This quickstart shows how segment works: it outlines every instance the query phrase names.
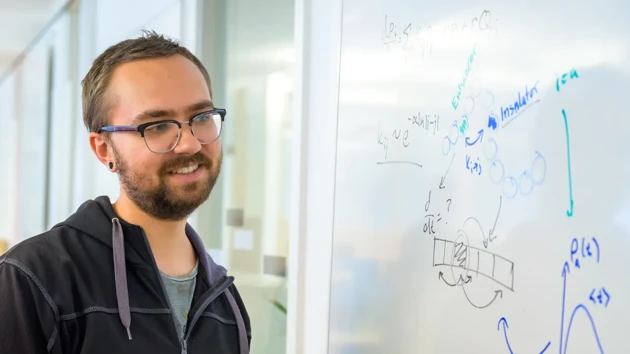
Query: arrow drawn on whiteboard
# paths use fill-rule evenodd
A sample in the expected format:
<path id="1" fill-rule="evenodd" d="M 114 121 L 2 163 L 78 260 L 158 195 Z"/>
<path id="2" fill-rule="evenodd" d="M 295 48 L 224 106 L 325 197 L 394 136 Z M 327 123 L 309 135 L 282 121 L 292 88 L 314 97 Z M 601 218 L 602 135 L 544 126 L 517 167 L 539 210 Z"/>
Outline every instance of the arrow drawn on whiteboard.
<path id="1" fill-rule="evenodd" d="M 510 354 L 514 354 L 514 353 L 510 345 L 507 334 L 507 330 L 509 327 L 507 321 L 503 316 L 499 321 L 497 326 L 497 330 L 500 331 L 502 326 L 503 330 L 504 336 L 506 343 L 508 349 Z M 551 343 L 549 341 L 540 353 L 541 354 L 543 354 L 549 347 Z"/>
<path id="2" fill-rule="evenodd" d="M 472 302 L 467 293 L 463 284 L 462 288 L 466 298 L 470 304 L 474 307 L 479 309 L 483 309 L 488 307 L 494 303 L 498 297 L 502 298 L 503 292 L 502 290 L 496 290 L 494 296 L 490 302 L 484 305 L 478 305 Z"/>
<path id="3" fill-rule="evenodd" d="M 484 245 L 487 249 L 487 246 L 488 242 L 492 242 L 496 239 L 497 235 L 494 234 L 495 229 L 499 218 L 502 205 L 502 196 L 500 196 L 500 200 L 499 207 L 495 221 L 493 226 L 489 231 L 489 236 L 487 242 L 485 239 L 484 241 Z"/>
<path id="4" fill-rule="evenodd" d="M 465 281 L 462 275 L 459 275 L 459 278 L 455 284 L 452 284 L 447 281 L 446 280 L 443 275 L 443 273 L 441 270 L 438 277 L 447 285 L 451 287 L 453 287 L 471 282 L 472 280 L 472 276 L 467 276 Z"/>
<path id="5" fill-rule="evenodd" d="M 562 109 L 563 118 L 564 118 L 565 129 L 567 149 L 568 176 L 569 190 L 570 205 L 570 209 L 566 211 L 567 217 L 572 217 L 574 212 L 574 205 L 572 185 L 571 159 L 570 156 L 570 148 L 569 133 L 568 122 L 565 110 Z"/>
<path id="6" fill-rule="evenodd" d="M 510 354 L 513 354 L 513 350 L 511 348 L 507 335 L 507 330 L 508 326 L 507 321 L 504 316 L 499 321 L 497 326 L 497 330 L 500 330 L 500 327 L 504 327 L 503 328 L 504 335 L 508 350 L 509 350 Z"/>
<path id="7" fill-rule="evenodd" d="M 482 142 L 483 140 L 484 130 L 482 129 L 480 130 L 479 130 L 477 138 L 473 141 L 471 143 L 471 141 L 470 137 L 466 137 L 465 141 L 466 145 L 466 146 L 470 146 L 474 145 L 478 142 Z"/>
<path id="8" fill-rule="evenodd" d="M 455 153 L 454 153 L 450 163 L 449 164 L 448 168 L 443 177 L 441 177 L 440 186 L 439 184 L 439 189 L 444 189 L 445 187 L 443 184 L 446 177 L 450 169 L 456 155 Z"/>
<path id="9" fill-rule="evenodd" d="M 476 217 L 468 217 L 464 222 L 464 227 L 471 222 L 475 224 L 476 224 L 477 227 L 479 231 L 479 236 L 481 236 L 484 247 L 485 248 L 487 249 L 488 247 L 489 240 L 486 238 L 484 229 Z"/>

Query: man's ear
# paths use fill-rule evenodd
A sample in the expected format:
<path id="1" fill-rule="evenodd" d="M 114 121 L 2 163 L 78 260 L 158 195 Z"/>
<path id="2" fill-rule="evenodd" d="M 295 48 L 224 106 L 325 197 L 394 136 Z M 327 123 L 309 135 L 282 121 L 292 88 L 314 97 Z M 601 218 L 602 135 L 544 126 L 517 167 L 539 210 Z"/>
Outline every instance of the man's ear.
<path id="1" fill-rule="evenodd" d="M 92 132 L 89 136 L 89 143 L 92 150 L 96 156 L 99 161 L 109 169 L 109 164 L 115 160 L 112 147 L 111 149 L 111 141 L 107 139 L 107 137 L 102 134 Z"/>

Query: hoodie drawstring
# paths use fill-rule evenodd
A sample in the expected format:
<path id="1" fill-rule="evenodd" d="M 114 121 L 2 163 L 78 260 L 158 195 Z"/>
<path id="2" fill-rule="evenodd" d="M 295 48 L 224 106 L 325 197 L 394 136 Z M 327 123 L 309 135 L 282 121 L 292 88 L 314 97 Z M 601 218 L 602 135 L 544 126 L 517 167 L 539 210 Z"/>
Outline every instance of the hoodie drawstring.
<path id="1" fill-rule="evenodd" d="M 117 302 L 120 320 L 127 332 L 130 341 L 132 338 L 130 330 L 131 320 L 131 316 L 128 291 L 124 243 L 124 236 L 121 224 L 118 218 L 112 218 L 112 241 L 114 268 L 114 272 Z M 229 290 L 226 290 L 227 299 L 235 315 L 236 319 L 239 337 L 239 353 L 244 354 L 249 353 L 249 342 L 245 324 L 242 315 L 235 298 Z M 192 240 L 193 244 L 202 245 L 196 233 Z M 203 250 L 203 246 L 199 246 L 198 248 Z"/>
<path id="2" fill-rule="evenodd" d="M 129 340 L 132 339 L 130 330 L 131 318 L 129 299 L 127 284 L 127 278 L 124 245 L 124 236 L 121 225 L 118 218 L 112 218 L 112 237 L 114 270 L 116 293 L 120 320 L 127 331 Z"/>
<path id="3" fill-rule="evenodd" d="M 246 329 L 244 321 L 240 310 L 234 297 L 230 291 L 226 289 L 225 293 L 227 297 L 229 303 L 235 315 L 238 330 L 239 338 L 239 348 L 241 354 L 249 354 L 249 343 Z"/>

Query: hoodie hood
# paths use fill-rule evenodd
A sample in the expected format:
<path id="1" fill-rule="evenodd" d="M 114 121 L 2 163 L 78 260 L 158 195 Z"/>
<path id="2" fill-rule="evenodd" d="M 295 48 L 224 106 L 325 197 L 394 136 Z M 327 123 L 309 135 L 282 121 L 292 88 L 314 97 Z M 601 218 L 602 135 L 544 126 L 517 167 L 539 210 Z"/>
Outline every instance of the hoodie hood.
<path id="1" fill-rule="evenodd" d="M 141 227 L 124 221 L 117 216 L 110 200 L 107 196 L 101 196 L 93 200 L 89 200 L 82 204 L 75 213 L 65 221 L 54 227 L 64 226 L 73 228 L 87 235 L 96 239 L 112 250 L 116 292 L 120 320 L 127 333 L 130 341 L 132 338 L 130 329 L 131 323 L 131 316 L 127 283 L 126 263 L 144 264 L 154 268 L 155 264 L 147 239 Z M 211 287 L 216 285 L 223 277 L 227 276 L 227 269 L 215 263 L 206 251 L 201 239 L 192 226 L 186 224 L 186 234 L 195 250 L 200 263 L 205 271 L 206 279 Z M 243 317 L 236 301 L 232 293 L 227 288 L 223 293 L 227 298 L 236 320 L 239 334 L 240 354 L 249 353 L 247 333 Z"/>

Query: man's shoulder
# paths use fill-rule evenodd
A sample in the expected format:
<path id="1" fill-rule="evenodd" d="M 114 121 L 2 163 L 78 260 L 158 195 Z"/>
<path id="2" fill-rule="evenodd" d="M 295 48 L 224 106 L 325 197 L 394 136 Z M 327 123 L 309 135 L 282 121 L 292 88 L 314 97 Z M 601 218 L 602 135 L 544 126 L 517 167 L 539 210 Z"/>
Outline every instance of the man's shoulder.
<path id="1" fill-rule="evenodd" d="M 42 293 L 47 300 L 59 308 L 59 313 L 70 313 L 75 312 L 74 306 L 77 299 L 87 295 L 76 289 L 88 289 L 83 286 L 89 283 L 90 279 L 103 279 L 103 274 L 96 272 L 102 268 L 105 273 L 107 268 L 102 266 L 102 260 L 110 254 L 105 252 L 105 248 L 97 244 L 95 239 L 70 226 L 64 225 L 58 225 L 47 231 L 24 240 L 10 249 L 6 254 L 0 257 L 0 278 L 9 279 L 14 282 L 13 286 L 29 287 Z"/>
<path id="2" fill-rule="evenodd" d="M 10 249 L 4 254 L 0 256 L 0 264 L 8 264 L 18 268 L 21 271 L 33 277 L 42 277 L 55 274 L 62 267 L 70 261 L 72 257 L 71 255 L 77 251 L 77 247 L 80 247 L 77 239 L 82 236 L 80 232 L 68 226 L 61 225 L 44 232 L 21 241 Z"/>

